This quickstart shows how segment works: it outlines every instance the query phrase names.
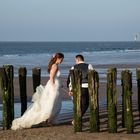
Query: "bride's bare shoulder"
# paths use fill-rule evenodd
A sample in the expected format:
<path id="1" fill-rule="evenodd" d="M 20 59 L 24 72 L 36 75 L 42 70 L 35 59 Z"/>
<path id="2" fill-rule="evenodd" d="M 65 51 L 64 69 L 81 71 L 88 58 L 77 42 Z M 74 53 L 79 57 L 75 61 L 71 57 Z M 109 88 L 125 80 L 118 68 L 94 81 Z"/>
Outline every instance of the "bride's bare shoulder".
<path id="1" fill-rule="evenodd" d="M 57 71 L 58 70 L 58 66 L 55 64 L 53 64 L 51 68 L 51 71 Z"/>
<path id="2" fill-rule="evenodd" d="M 51 69 L 55 69 L 58 68 L 57 64 L 53 64 L 51 68 Z"/>

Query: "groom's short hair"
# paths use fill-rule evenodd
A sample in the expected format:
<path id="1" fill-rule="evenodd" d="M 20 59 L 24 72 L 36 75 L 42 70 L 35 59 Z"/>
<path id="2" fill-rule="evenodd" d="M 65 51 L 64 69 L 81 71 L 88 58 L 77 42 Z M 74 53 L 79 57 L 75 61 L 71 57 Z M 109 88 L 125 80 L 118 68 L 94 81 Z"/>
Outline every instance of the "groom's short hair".
<path id="1" fill-rule="evenodd" d="M 79 60 L 84 61 L 84 56 L 80 54 L 76 55 L 75 59 L 76 58 L 77 59 L 81 59 Z"/>

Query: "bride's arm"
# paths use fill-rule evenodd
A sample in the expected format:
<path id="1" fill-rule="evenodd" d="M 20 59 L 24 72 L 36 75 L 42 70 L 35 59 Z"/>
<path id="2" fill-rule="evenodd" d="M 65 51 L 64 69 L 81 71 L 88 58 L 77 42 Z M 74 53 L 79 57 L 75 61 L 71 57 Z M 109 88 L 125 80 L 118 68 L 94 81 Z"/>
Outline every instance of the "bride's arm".
<path id="1" fill-rule="evenodd" d="M 50 82 L 53 84 L 55 84 L 55 76 L 57 72 L 58 68 L 59 67 L 55 64 L 53 64 L 51 69 L 50 72 Z"/>

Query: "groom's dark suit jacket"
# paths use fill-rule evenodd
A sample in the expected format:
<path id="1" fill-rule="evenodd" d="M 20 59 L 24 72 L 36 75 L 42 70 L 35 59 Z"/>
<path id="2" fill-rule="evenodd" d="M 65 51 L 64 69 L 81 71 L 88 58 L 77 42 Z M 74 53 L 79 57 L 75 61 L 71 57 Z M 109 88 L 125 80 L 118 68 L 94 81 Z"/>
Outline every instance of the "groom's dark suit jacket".
<path id="1" fill-rule="evenodd" d="M 81 87 L 81 104 L 82 116 L 83 116 L 87 109 L 89 105 L 89 100 L 88 87 L 84 88 L 86 87 Z M 88 68 L 89 64 L 83 63 L 78 64 L 74 65 L 74 69 L 81 70 L 82 74 L 82 84 L 87 83 L 88 83 L 88 75 L 87 77 Z M 70 73 L 67 80 L 67 85 L 68 89 L 71 81 L 70 80 Z"/>
<path id="2" fill-rule="evenodd" d="M 78 64 L 74 65 L 74 69 L 81 70 L 82 74 L 82 83 L 88 83 L 88 79 L 87 75 L 88 67 L 89 64 L 83 63 Z M 67 87 L 69 87 L 70 81 L 70 76 L 69 74 L 67 81 Z"/>

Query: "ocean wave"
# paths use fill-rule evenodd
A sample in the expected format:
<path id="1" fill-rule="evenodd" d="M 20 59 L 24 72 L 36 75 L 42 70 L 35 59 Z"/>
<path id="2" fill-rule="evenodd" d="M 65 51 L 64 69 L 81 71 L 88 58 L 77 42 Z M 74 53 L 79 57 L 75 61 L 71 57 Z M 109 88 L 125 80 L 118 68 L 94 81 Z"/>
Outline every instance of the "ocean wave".
<path id="1" fill-rule="evenodd" d="M 81 49 L 71 48 L 73 49 L 68 48 L 70 49 L 63 49 L 63 47 L 61 51 L 58 52 L 63 52 L 64 54 L 69 56 L 73 56 L 80 53 L 85 55 L 94 53 L 99 54 L 100 52 L 100 54 L 104 53 L 108 54 L 109 53 L 116 53 L 121 52 L 119 53 L 126 52 L 140 52 L 140 47 L 134 48 L 120 48 L 122 47 L 116 48 L 107 48 L 109 47 L 101 48 L 88 47 L 82 48 L 81 46 Z M 11 53 L 7 52 L 6 54 L 2 52 L 0 52 L 0 57 L 10 58 L 21 57 L 26 57 L 45 56 L 50 57 L 55 53 L 53 52 L 49 52 L 51 51 L 45 52 L 46 51 L 42 52 L 35 51 L 33 52 L 29 52 L 27 51 L 20 53 L 17 51 L 18 52 Z"/>
<path id="2" fill-rule="evenodd" d="M 0 57 L 9 57 L 7 58 L 12 57 L 18 57 L 31 56 L 37 56 L 35 55 L 40 56 L 44 55 L 47 56 L 45 55 L 50 56 L 53 54 L 45 53 L 28 53 L 24 54 L 0 54 Z"/>
<path id="3" fill-rule="evenodd" d="M 117 53 L 121 52 L 119 53 L 128 52 L 140 52 L 140 49 L 117 49 L 119 50 L 115 49 L 117 50 L 100 50 L 86 51 L 81 51 L 81 53 L 85 54 L 85 55 L 94 53 L 99 54 L 99 53 L 101 54 L 104 53 L 102 54 L 107 53 L 105 54 L 112 53 Z"/>

